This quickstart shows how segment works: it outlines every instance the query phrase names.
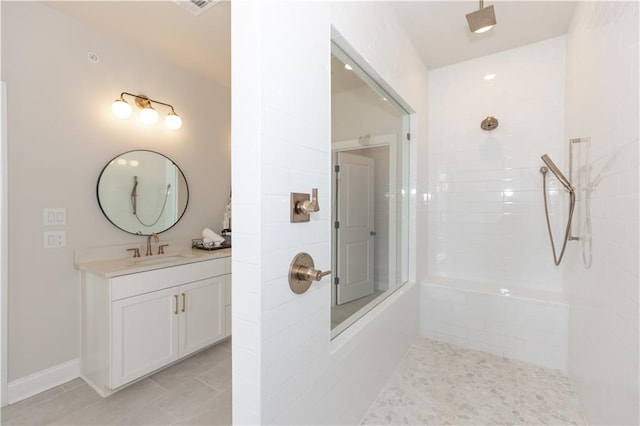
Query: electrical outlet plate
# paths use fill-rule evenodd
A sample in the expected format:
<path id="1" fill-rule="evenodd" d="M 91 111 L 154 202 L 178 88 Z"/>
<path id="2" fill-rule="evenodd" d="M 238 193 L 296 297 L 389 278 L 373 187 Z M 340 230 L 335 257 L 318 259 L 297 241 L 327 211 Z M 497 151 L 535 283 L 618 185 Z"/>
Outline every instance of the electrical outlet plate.
<path id="1" fill-rule="evenodd" d="M 66 235 L 65 231 L 48 231 L 44 233 L 44 245 L 43 243 L 44 248 L 62 248 L 66 246 Z"/>

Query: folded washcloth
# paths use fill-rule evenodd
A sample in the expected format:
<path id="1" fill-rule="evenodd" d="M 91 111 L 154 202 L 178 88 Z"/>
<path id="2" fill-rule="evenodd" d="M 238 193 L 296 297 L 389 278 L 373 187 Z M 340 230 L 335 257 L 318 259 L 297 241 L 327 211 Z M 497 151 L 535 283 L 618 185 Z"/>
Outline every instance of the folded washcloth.
<path id="1" fill-rule="evenodd" d="M 216 242 L 221 243 L 225 241 L 225 239 L 221 236 L 216 233 L 209 228 L 205 228 L 202 232 L 203 240 L 203 242 L 207 243 L 212 242 Z"/>

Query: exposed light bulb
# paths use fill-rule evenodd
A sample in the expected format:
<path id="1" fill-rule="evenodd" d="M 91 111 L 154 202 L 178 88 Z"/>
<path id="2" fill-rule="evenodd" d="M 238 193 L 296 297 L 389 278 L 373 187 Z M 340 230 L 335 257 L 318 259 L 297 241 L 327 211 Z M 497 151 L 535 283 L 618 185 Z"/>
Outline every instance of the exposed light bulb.
<path id="1" fill-rule="evenodd" d="M 130 105 L 122 98 L 119 98 L 114 101 L 112 105 L 112 113 L 118 118 L 123 119 L 130 118 L 132 110 Z"/>
<path id="2" fill-rule="evenodd" d="M 169 113 L 165 119 L 165 123 L 166 127 L 172 130 L 176 130 L 180 128 L 182 124 L 182 120 L 181 119 L 176 113 L 172 111 L 173 112 Z"/>
<path id="3" fill-rule="evenodd" d="M 143 108 L 140 113 L 140 121 L 146 124 L 152 124 L 157 122 L 159 118 L 157 111 L 150 106 Z"/>
<path id="4" fill-rule="evenodd" d="M 353 69 L 351 65 L 347 64 L 345 64 L 344 67 L 346 70 L 352 71 Z"/>

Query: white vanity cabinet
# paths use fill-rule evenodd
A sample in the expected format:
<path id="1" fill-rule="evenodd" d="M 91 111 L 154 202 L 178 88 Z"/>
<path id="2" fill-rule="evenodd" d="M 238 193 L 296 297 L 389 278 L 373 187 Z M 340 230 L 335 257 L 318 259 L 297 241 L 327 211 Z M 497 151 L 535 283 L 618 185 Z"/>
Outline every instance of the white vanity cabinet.
<path id="1" fill-rule="evenodd" d="M 114 390 L 226 337 L 228 333 L 227 318 L 231 303 L 227 293 L 230 289 L 230 257 L 226 257 L 117 276 L 108 277 L 82 270 L 82 295 L 83 299 L 81 364 L 82 378 L 104 396 L 108 396 Z"/>

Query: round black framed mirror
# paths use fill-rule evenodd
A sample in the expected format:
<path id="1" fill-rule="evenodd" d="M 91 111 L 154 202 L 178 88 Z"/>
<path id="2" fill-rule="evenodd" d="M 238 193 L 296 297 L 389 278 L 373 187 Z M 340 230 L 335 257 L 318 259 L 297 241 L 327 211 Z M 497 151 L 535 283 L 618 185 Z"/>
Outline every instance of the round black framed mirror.
<path id="1" fill-rule="evenodd" d="M 185 213 L 189 198 L 189 191 L 186 179 L 180 168 L 169 158 L 159 153 L 148 150 L 135 150 L 121 153 L 107 163 L 99 175 L 97 186 L 97 197 L 99 205 L 106 218 L 119 229 L 132 234 L 147 235 L 164 232 L 174 226 Z"/>

